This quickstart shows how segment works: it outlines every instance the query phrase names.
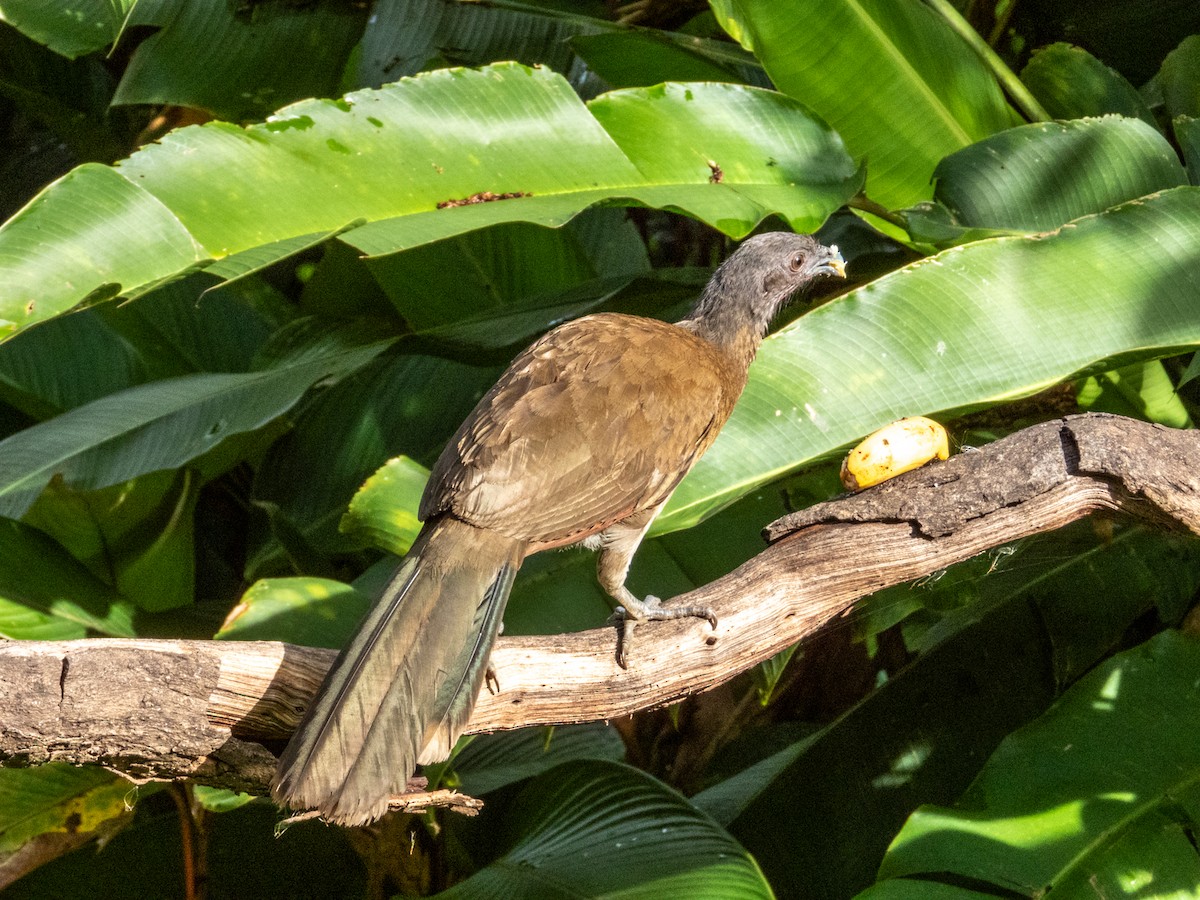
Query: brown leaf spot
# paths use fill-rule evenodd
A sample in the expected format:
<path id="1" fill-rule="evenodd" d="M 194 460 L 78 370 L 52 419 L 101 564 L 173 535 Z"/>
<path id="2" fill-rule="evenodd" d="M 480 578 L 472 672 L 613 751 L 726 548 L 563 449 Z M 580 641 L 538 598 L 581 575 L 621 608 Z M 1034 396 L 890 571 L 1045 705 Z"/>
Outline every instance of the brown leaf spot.
<path id="1" fill-rule="evenodd" d="M 468 205 L 528 197 L 532 195 L 527 192 L 516 192 L 496 193 L 489 191 L 483 191 L 461 199 L 453 199 L 440 202 L 436 205 L 437 209 L 455 208 Z"/>

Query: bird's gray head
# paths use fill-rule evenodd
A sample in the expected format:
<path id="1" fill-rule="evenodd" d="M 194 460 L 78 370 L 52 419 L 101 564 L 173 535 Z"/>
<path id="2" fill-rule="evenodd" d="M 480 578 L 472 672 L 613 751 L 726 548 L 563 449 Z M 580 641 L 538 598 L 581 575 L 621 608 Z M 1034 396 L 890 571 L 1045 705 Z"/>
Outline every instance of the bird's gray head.
<path id="1" fill-rule="evenodd" d="M 845 277 L 845 264 L 836 246 L 825 247 L 810 236 L 785 232 L 773 232 L 758 235 L 747 240 L 720 266 L 706 286 L 695 307 L 685 320 L 692 320 L 698 330 L 718 344 L 744 340 L 749 332 L 756 340 L 762 338 L 775 315 L 796 293 L 816 279 L 828 275 Z"/>

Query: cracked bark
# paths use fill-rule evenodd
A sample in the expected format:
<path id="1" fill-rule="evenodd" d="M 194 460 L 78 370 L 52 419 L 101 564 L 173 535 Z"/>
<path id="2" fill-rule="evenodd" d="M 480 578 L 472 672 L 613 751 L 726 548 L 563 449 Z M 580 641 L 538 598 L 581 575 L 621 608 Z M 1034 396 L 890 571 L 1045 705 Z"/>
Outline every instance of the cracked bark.
<path id="1" fill-rule="evenodd" d="M 769 547 L 729 575 L 669 602 L 712 605 L 720 619 L 717 629 L 686 619 L 642 628 L 628 671 L 616 665 L 614 629 L 541 637 L 501 637 L 491 658 L 500 684 L 497 692 L 482 692 L 469 732 L 608 719 L 665 705 L 715 686 L 805 638 L 848 611 L 860 596 L 922 576 L 1030 534 L 1051 530 L 1093 513 L 1129 515 L 1157 526 L 1200 533 L 1200 438 L 1195 431 L 1178 431 L 1114 416 L 1086 414 L 1047 422 L 856 494 L 822 503 L 772 522 L 764 531 Z M 257 793 L 265 792 L 280 744 L 290 733 L 335 655 L 330 651 L 274 643 L 100 639 L 65 642 L 0 642 L 0 763 L 26 765 L 54 760 L 103 765 L 137 780 L 188 777 L 199 782 Z M 442 792 L 396 800 L 410 810 L 429 805 L 470 808 L 471 799 Z"/>

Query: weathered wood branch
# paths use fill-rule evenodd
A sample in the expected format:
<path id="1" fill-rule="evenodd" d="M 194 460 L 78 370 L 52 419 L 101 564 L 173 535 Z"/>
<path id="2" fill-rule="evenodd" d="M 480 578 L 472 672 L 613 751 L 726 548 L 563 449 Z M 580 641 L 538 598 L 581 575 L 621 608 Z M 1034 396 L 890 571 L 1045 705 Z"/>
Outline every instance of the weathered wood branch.
<path id="1" fill-rule="evenodd" d="M 639 630 L 628 671 L 615 665 L 615 631 L 609 628 L 556 637 L 501 637 L 492 657 L 500 690 L 482 694 L 469 730 L 478 732 L 606 719 L 665 705 L 716 686 L 806 637 L 849 610 L 856 599 L 885 587 L 911 580 L 1030 534 L 1051 530 L 1096 511 L 1118 511 L 1161 526 L 1200 532 L 1200 435 L 1101 414 L 1050 421 L 855 495 L 823 503 L 774 522 L 763 532 L 771 543 L 762 553 L 725 577 L 672 601 L 712 605 L 721 620 L 715 631 L 699 621 L 660 622 Z M 11 765 L 59 760 L 103 765 L 137 779 L 187 778 L 246 791 L 263 792 L 274 769 L 276 747 L 288 736 L 335 655 L 330 651 L 274 643 L 98 639 L 63 642 L 0 642 L 0 762 Z M 423 795 L 405 802 L 471 807 L 470 798 Z"/>

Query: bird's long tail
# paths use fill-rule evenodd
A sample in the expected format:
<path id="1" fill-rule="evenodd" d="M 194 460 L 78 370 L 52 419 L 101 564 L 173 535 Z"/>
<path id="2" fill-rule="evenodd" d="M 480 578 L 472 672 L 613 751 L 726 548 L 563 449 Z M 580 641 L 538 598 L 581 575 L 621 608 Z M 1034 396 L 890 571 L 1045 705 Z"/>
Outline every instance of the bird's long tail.
<path id="1" fill-rule="evenodd" d="M 277 802 L 295 809 L 317 809 L 327 820 L 340 824 L 364 824 L 385 813 L 389 796 L 403 792 L 416 764 L 444 760 L 466 725 L 482 682 L 512 583 L 523 557 L 524 543 L 447 517 L 427 525 L 382 595 L 338 658 L 283 755 L 271 790 Z"/>

